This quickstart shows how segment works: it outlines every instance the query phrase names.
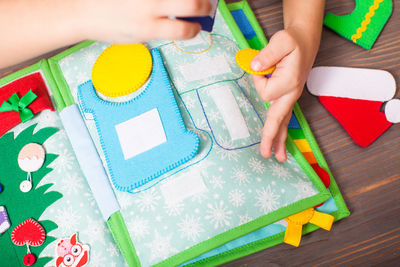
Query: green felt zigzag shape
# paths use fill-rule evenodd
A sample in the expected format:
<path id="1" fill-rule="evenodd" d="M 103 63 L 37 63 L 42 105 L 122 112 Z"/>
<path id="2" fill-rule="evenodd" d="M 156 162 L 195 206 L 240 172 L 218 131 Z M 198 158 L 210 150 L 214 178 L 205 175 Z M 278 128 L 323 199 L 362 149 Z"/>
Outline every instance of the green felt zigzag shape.
<path id="1" fill-rule="evenodd" d="M 26 246 L 17 246 L 12 243 L 11 238 L 11 232 L 17 225 L 29 218 L 32 218 L 39 222 L 45 230 L 46 234 L 45 242 L 41 246 L 35 247 L 30 247 L 32 253 L 38 257 L 45 247 L 56 239 L 47 234 L 58 227 L 53 221 L 38 221 L 44 210 L 62 197 L 61 193 L 54 191 L 47 191 L 53 184 L 48 184 L 37 186 L 40 182 L 52 169 L 47 167 L 59 156 L 52 154 L 46 154 L 45 162 L 41 169 L 36 172 L 32 173 L 33 189 L 27 193 L 21 192 L 19 188 L 20 183 L 26 178 L 27 173 L 20 169 L 18 163 L 17 158 L 20 151 L 26 144 L 33 143 L 43 144 L 46 140 L 59 130 L 51 127 L 41 129 L 33 134 L 36 124 L 24 129 L 14 140 L 14 132 L 9 132 L 0 138 L 0 182 L 4 186 L 4 190 L 0 195 L 0 204 L 6 207 L 11 223 L 11 227 L 4 233 L 0 235 L 1 266 L 14 266 L 12 267 L 24 266 L 22 260 L 27 252 Z M 49 257 L 40 257 L 33 266 L 43 266 L 52 259 Z"/>
<path id="2" fill-rule="evenodd" d="M 392 12 L 393 6 L 392 0 L 355 0 L 355 8 L 353 12 L 349 14 L 341 16 L 338 16 L 328 12 L 324 20 L 324 25 L 328 27 L 340 35 L 366 49 L 371 49 L 377 38 L 381 32 Z"/>

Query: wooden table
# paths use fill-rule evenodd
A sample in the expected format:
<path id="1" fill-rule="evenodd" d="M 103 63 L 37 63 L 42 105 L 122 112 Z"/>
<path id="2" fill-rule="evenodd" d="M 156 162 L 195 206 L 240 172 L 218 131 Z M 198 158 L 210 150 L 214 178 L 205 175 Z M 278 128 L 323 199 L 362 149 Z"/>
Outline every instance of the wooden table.
<path id="1" fill-rule="evenodd" d="M 339 124 L 322 106 L 316 97 L 312 96 L 305 90 L 299 101 L 300 105 L 323 152 L 351 212 L 351 216 L 335 223 L 331 231 L 318 230 L 304 237 L 299 248 L 294 248 L 288 245 L 282 244 L 229 263 L 225 266 L 313 266 L 359 265 L 400 266 L 400 124 L 394 125 L 374 143 L 365 149 L 357 146 Z M 398 85 L 400 84 L 400 0 L 395 0 L 393 15 L 372 49 L 367 51 L 325 28 L 324 27 L 321 46 L 315 65 L 363 67 L 387 70 L 393 74 Z M 282 4 L 280 0 L 249 0 L 268 38 L 282 28 Z M 339 14 L 345 14 L 354 9 L 354 0 L 328 0 L 326 10 Z M 7 69 L 0 70 L 0 77 L 10 73 L 25 65 L 33 63 L 42 58 L 46 58 L 59 52 L 59 50 Z M 400 89 L 395 96 L 400 99 Z"/>
<path id="2" fill-rule="evenodd" d="M 372 266 L 400 266 L 400 124 L 394 125 L 375 142 L 367 148 L 358 147 L 334 118 L 325 110 L 316 97 L 310 95 L 305 89 L 299 103 L 322 150 L 351 212 L 351 216 L 334 224 L 331 231 L 318 230 L 304 237 L 299 248 L 294 248 L 284 244 L 279 245 L 230 263 L 225 266 L 247 265 L 252 266 L 347 266 L 351 265 Z M 398 88 L 395 96 L 400 97 L 400 0 L 395 0 L 394 11 L 389 21 L 372 49 L 368 51 L 339 36 L 327 28 L 323 30 L 321 47 L 314 65 L 318 66 L 345 66 L 371 68 L 387 70 L 394 75 Z M 282 28 L 282 1 L 253 0 L 249 1 L 268 38 Z M 327 0 L 326 10 L 340 15 L 351 12 L 354 8 L 354 0 Z"/>

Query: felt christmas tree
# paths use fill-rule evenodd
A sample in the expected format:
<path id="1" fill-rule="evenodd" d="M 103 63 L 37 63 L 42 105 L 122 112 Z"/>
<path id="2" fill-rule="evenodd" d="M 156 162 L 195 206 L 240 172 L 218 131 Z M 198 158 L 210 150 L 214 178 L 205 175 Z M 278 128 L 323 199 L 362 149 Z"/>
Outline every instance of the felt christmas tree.
<path id="1" fill-rule="evenodd" d="M 324 25 L 328 27 L 340 35 L 348 39 L 366 49 L 371 49 L 375 41 L 384 27 L 392 12 L 393 7 L 392 0 L 356 0 L 354 11 L 352 13 L 340 16 L 335 15 L 328 12 L 324 20 Z"/>
<path id="2" fill-rule="evenodd" d="M 57 228 L 56 222 L 47 220 L 40 220 L 40 217 L 46 209 L 56 201 L 62 197 L 61 193 L 49 190 L 53 184 L 49 184 L 39 185 L 40 181 L 53 170 L 47 166 L 59 156 L 52 154 L 46 154 L 44 162 L 40 169 L 31 174 L 33 187 L 29 192 L 22 192 L 20 188 L 21 181 L 26 180 L 27 173 L 21 169 L 18 163 L 18 156 L 23 147 L 32 143 L 41 145 L 59 130 L 55 128 L 43 128 L 33 133 L 36 125 L 32 125 L 21 132 L 18 136 L 14 138 L 14 132 L 9 132 L 0 138 L 0 182 L 3 186 L 3 190 L 0 194 L 0 205 L 6 207 L 11 227 L 0 235 L 1 266 L 14 266 L 12 267 L 24 266 L 23 259 L 27 252 L 27 247 L 18 245 L 13 242 L 11 237 L 13 230 L 22 223 L 30 222 L 32 225 L 37 224 L 34 229 L 39 229 L 43 228 L 46 235 L 44 240 L 30 240 L 30 245 L 36 242 L 36 246 L 29 247 L 31 253 L 37 256 L 36 262 L 33 266 L 43 266 L 52 259 L 49 257 L 38 257 L 46 246 L 56 239 L 48 235 L 49 232 Z M 38 233 L 34 233 L 27 226 L 25 231 L 33 238 Z M 14 231 L 17 235 L 26 234 L 21 231 Z M 23 237 L 17 236 L 17 240 L 23 240 Z M 24 227 L 23 223 L 20 227 Z"/>

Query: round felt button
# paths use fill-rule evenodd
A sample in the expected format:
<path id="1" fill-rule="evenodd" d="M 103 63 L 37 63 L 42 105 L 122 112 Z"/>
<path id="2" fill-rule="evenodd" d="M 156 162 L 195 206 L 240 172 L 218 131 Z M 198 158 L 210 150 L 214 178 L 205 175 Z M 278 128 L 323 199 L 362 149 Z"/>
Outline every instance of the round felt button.
<path id="1" fill-rule="evenodd" d="M 309 222 L 314 215 L 314 209 L 312 208 L 310 208 L 294 215 L 288 217 L 284 220 L 287 220 L 288 222 L 300 225 L 303 225 Z"/>
<path id="2" fill-rule="evenodd" d="M 24 180 L 24 181 L 20 183 L 20 190 L 24 193 L 25 193 L 29 192 L 32 188 L 32 183 L 29 181 L 28 180 Z"/>
<path id="3" fill-rule="evenodd" d="M 0 194 L 3 190 L 3 186 L 4 185 L 0 184 Z"/>
<path id="4" fill-rule="evenodd" d="M 256 75 L 266 75 L 270 74 L 275 70 L 275 66 L 263 71 L 254 71 L 250 66 L 250 64 L 254 57 L 260 52 L 259 50 L 251 49 L 242 49 L 237 52 L 235 58 L 236 62 L 240 68 L 244 70 L 245 72 Z"/>
<path id="5" fill-rule="evenodd" d="M 135 91 L 144 85 L 151 73 L 152 67 L 152 58 L 149 50 L 142 44 L 126 44 L 122 45 L 112 45 L 103 51 L 94 64 L 92 71 L 92 81 L 95 88 L 98 92 L 108 97 L 118 97 L 127 95 Z"/>
<path id="6" fill-rule="evenodd" d="M 34 255 L 30 253 L 28 253 L 28 254 L 24 256 L 23 260 L 23 264 L 26 266 L 32 266 L 36 261 L 36 259 Z"/>

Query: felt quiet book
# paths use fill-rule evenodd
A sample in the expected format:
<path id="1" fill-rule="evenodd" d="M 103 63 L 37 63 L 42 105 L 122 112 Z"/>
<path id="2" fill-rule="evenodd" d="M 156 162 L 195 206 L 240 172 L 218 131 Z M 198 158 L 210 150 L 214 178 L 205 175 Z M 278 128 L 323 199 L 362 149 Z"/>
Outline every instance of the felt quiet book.
<path id="1" fill-rule="evenodd" d="M 250 76 L 236 64 L 235 56 L 240 49 L 261 49 L 267 41 L 248 4 L 244 1 L 228 5 L 219 0 L 212 32 L 202 31 L 195 39 L 184 41 L 157 41 L 132 45 L 114 45 L 96 42 L 84 42 L 46 61 L 41 62 L 0 80 L 0 98 L 6 108 L 0 114 L 11 120 L 0 137 L 1 159 L 0 171 L 8 175 L 0 177 L 0 183 L 4 188 L 0 193 L 0 246 L 13 266 L 133 266 L 214 266 L 284 242 L 293 246 L 301 246 L 301 235 L 321 228 L 329 231 L 334 221 L 348 216 L 349 212 L 324 158 L 297 103 L 289 127 L 288 160 L 284 163 L 262 158 L 259 151 L 260 135 L 268 106 L 259 99 Z M 27 78 L 36 78 L 35 83 L 27 82 Z"/>

